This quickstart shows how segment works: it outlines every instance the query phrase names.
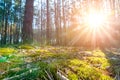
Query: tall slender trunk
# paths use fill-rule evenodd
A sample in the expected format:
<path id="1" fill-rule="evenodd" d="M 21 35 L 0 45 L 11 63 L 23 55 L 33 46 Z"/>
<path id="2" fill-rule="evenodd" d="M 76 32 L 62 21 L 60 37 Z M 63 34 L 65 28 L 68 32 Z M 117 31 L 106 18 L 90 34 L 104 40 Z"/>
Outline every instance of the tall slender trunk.
<path id="1" fill-rule="evenodd" d="M 8 25 L 8 17 L 9 11 L 10 10 L 6 11 L 5 16 L 5 27 L 4 34 L 5 32 L 4 37 L 4 44 L 8 43 L 7 42 L 7 31 L 8 27 L 7 29 Z M 7 10 L 7 9 L 6 8 L 6 10 Z"/>
<path id="2" fill-rule="evenodd" d="M 34 0 L 26 0 L 25 11 L 24 15 L 23 28 L 23 42 L 29 42 L 33 41 L 33 31 L 32 27 L 33 17 L 33 11 L 34 13 L 33 6 Z"/>
<path id="3" fill-rule="evenodd" d="M 4 29 L 5 23 L 4 25 L 5 21 L 5 12 L 3 12 L 2 16 L 3 14 L 2 21 L 2 28 L 1 41 L 1 45 L 4 44 Z M 5 0 L 4 1 L 4 11 L 5 9 Z"/>
<path id="4" fill-rule="evenodd" d="M 50 30 L 50 25 L 49 16 L 50 18 L 49 13 L 49 0 L 46 0 L 47 6 L 47 16 L 46 14 L 47 18 L 47 22 L 46 33 L 46 34 L 47 39 L 46 37 L 47 40 L 48 45 L 50 42 L 50 32 L 49 28 Z"/>
<path id="5" fill-rule="evenodd" d="M 66 26 L 65 15 L 65 11 L 64 7 L 65 9 L 64 4 L 64 0 L 62 0 L 62 8 L 63 20 L 63 28 L 64 32 L 63 36 L 64 34 L 63 44 L 66 45 L 66 34 L 67 36 L 66 31 Z"/>
<path id="6" fill-rule="evenodd" d="M 40 34 L 41 40 L 41 45 L 43 41 L 43 29 L 42 26 L 43 28 L 42 19 L 42 15 L 43 17 L 42 12 L 42 0 L 41 1 L 41 36 Z"/>

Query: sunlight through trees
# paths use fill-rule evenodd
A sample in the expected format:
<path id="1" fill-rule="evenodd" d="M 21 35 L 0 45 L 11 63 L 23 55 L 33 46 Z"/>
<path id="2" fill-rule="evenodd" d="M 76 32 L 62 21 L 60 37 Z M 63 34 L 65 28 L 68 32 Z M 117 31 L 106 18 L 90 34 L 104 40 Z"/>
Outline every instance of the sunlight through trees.
<path id="1" fill-rule="evenodd" d="M 31 42 L 33 38 L 33 42 L 35 43 L 39 42 L 42 45 L 46 44 L 55 45 L 69 45 L 86 46 L 90 47 L 94 41 L 91 41 L 92 37 L 96 35 L 96 46 L 108 46 L 112 45 L 116 46 L 116 44 L 119 44 L 119 38 L 120 40 L 119 31 L 119 25 L 120 25 L 118 21 L 119 19 L 119 13 L 120 13 L 119 9 L 120 9 L 119 5 L 120 1 L 118 0 L 112 1 L 114 0 L 73 0 L 75 1 L 69 0 L 65 0 L 67 1 L 61 0 L 50 0 L 52 1 L 44 0 L 35 0 L 34 3 L 34 11 L 33 15 L 29 15 L 33 12 L 33 10 L 29 5 L 28 9 L 25 8 L 26 3 L 25 5 L 26 0 L 17 0 L 19 1 L 13 0 L 8 0 L 10 1 L 4 0 L 0 0 L 0 22 L 0 40 L 1 44 L 8 44 L 21 43 L 25 41 L 25 40 L 29 40 L 26 42 Z M 110 42 L 108 43 L 110 44 L 106 44 L 106 41 Z M 29 35 L 31 38 L 26 37 Z M 33 4 L 33 1 L 30 3 Z M 24 11 L 26 12 L 24 15 Z M 26 17 L 27 14 L 27 19 Z M 32 25 L 27 25 L 30 24 Z M 92 28 L 87 28 L 90 27 Z"/>

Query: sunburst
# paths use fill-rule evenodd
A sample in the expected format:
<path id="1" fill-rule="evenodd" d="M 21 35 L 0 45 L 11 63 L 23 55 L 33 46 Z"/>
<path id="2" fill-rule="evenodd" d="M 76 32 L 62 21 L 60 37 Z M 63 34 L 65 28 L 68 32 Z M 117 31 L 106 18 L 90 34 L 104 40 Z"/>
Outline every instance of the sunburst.
<path id="1" fill-rule="evenodd" d="M 87 44 L 88 41 L 89 43 L 90 44 L 92 48 L 96 48 L 97 47 L 101 44 L 105 44 L 106 40 L 109 42 L 110 41 L 115 42 L 115 40 L 112 36 L 111 34 L 112 28 L 109 24 L 109 19 L 108 15 L 105 14 L 100 12 L 94 11 L 91 12 L 84 16 L 84 25 L 78 27 L 82 27 L 82 28 L 82 30 L 80 30 L 81 28 L 75 29 L 76 30 L 80 31 L 79 33 L 80 34 L 76 34 L 78 35 L 73 37 L 70 43 L 70 44 L 74 44 L 80 40 L 84 40 L 80 42 L 83 42 L 81 43 Z"/>

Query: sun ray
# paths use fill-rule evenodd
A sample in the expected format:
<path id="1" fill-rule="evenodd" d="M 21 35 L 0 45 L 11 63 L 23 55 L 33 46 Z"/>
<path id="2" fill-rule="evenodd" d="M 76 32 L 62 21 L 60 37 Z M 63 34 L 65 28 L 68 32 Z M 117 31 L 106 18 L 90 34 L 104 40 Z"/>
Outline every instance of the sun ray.
<path id="1" fill-rule="evenodd" d="M 72 36 L 70 41 L 69 42 L 70 45 L 73 45 L 79 42 L 80 45 L 84 44 L 87 45 L 87 44 L 91 46 L 92 47 L 98 47 L 103 45 L 101 44 L 105 45 L 108 39 L 108 41 L 111 45 L 111 41 L 112 43 L 116 43 L 117 41 L 114 37 L 114 35 L 112 34 L 115 34 L 110 32 L 114 29 L 113 28 L 111 23 L 111 19 L 112 17 L 105 13 L 103 12 L 105 11 L 100 11 L 92 9 L 90 10 L 92 11 L 90 11 L 86 14 L 82 16 L 83 21 L 82 24 L 79 25 L 79 27 L 77 27 L 76 26 L 76 25 L 71 26 L 73 27 L 75 26 L 76 28 L 73 28 L 73 30 L 69 32 L 72 34 L 72 33 L 75 34 L 74 33 L 78 35 L 75 35 Z M 79 20 L 76 21 L 79 22 Z M 81 17 L 80 20 L 81 22 Z"/>
<path id="2" fill-rule="evenodd" d="M 89 28 L 83 28 L 82 33 L 81 31 L 79 35 L 78 33 L 78 35 L 73 37 L 73 39 L 68 43 L 71 45 L 72 45 L 78 41 L 79 41 L 79 39 L 84 37 L 84 35 L 88 32 Z"/>

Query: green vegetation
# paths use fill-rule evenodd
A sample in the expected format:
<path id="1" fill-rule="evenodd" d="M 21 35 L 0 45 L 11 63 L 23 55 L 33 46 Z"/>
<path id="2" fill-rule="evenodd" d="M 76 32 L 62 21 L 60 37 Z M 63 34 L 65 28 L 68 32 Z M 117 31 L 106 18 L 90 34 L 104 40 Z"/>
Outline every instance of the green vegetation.
<path id="1" fill-rule="evenodd" d="M 34 49 L 34 47 L 30 45 L 26 45 L 28 44 L 19 46 L 20 49 Z"/>
<path id="2" fill-rule="evenodd" d="M 102 69 L 106 69 L 109 65 L 110 67 L 110 65 L 109 61 L 105 58 L 93 57 L 88 57 L 88 60 L 91 64 L 92 65 L 96 67 L 98 67 Z"/>
<path id="3" fill-rule="evenodd" d="M 78 77 L 83 80 L 98 80 L 96 79 L 103 80 L 111 80 L 113 79 L 108 76 L 103 74 L 105 73 L 100 72 L 100 69 L 99 71 L 94 67 L 90 65 L 85 61 L 82 61 L 78 59 L 73 59 L 75 60 L 70 60 L 70 63 L 69 68 L 73 70 L 77 75 L 77 77 Z M 73 78 L 75 76 L 74 74 Z M 71 74 L 71 73 L 70 72 L 70 74 Z M 73 75 L 73 74 L 72 73 L 72 75 Z"/>
<path id="4" fill-rule="evenodd" d="M 0 55 L 4 56 L 9 55 L 16 52 L 16 50 L 12 48 L 0 48 Z"/>
<path id="5" fill-rule="evenodd" d="M 0 80 L 120 80 L 120 45 L 119 47 L 120 41 L 120 25 L 119 21 L 120 17 L 120 0 L 0 0 Z"/>
<path id="6" fill-rule="evenodd" d="M 78 79 L 87 80 L 114 80 L 114 78 L 120 71 L 120 69 L 117 63 L 118 60 L 119 62 L 119 57 L 116 57 L 116 59 L 113 59 L 111 58 L 117 55 L 112 54 L 112 57 L 107 57 L 108 53 L 105 53 L 99 50 L 89 51 L 84 51 L 80 52 L 79 49 L 80 48 L 75 48 L 67 47 L 69 48 L 63 47 L 36 47 L 28 45 L 22 45 L 17 48 L 1 48 L 0 51 L 0 79 L 18 80 L 23 79 L 31 80 L 32 79 L 38 79 L 47 80 L 45 79 L 52 80 L 62 80 L 61 76 L 58 74 L 60 74 L 66 78 L 70 79 L 71 80 L 80 80 Z"/>

